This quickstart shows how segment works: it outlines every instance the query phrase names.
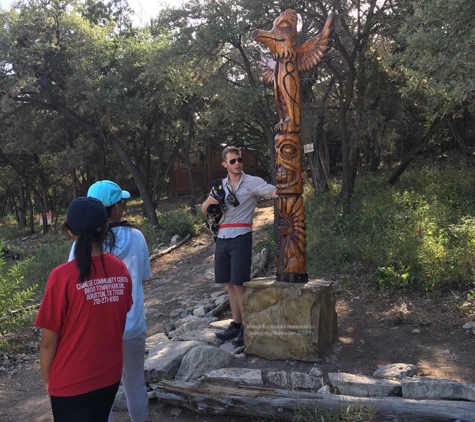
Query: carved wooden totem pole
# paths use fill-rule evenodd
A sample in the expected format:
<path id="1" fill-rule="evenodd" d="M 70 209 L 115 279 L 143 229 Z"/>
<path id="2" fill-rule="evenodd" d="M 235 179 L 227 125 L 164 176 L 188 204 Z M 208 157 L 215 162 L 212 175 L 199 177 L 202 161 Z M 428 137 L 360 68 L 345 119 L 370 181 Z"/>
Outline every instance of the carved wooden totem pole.
<path id="1" fill-rule="evenodd" d="M 300 135 L 301 129 L 301 89 L 299 73 L 307 71 L 319 63 L 328 49 L 335 19 L 334 15 L 330 14 L 322 32 L 312 39 L 297 47 L 297 12 L 289 8 L 275 20 L 271 31 L 255 30 L 252 34 L 252 40 L 265 44 L 270 50 L 273 59 L 261 58 L 261 68 L 265 82 L 274 84 L 275 100 L 280 120 L 275 127 L 276 171 L 277 192 L 279 196 L 277 203 L 279 214 L 279 237 L 277 245 L 277 280 L 289 282 L 308 282 L 307 272 L 305 210 L 303 202 L 302 158 L 303 158 Z"/>

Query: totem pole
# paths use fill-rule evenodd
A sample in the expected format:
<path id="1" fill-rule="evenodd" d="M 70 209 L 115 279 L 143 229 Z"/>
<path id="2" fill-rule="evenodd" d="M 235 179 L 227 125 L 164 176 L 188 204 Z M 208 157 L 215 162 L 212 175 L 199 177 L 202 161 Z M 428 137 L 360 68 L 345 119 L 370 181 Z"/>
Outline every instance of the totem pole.
<path id="1" fill-rule="evenodd" d="M 273 58 L 267 59 L 261 55 L 261 69 L 265 83 L 274 84 L 275 100 L 280 120 L 275 127 L 276 171 L 277 192 L 279 196 L 277 203 L 279 215 L 279 235 L 276 258 L 277 268 L 276 281 L 297 282 L 308 282 L 307 269 L 305 211 L 302 195 L 303 191 L 302 169 L 301 124 L 301 89 L 299 73 L 307 71 L 319 63 L 328 49 L 336 15 L 330 14 L 321 33 L 297 47 L 297 12 L 289 8 L 277 18 L 271 31 L 255 30 L 252 34 L 252 40 L 263 43 L 269 48 Z"/>

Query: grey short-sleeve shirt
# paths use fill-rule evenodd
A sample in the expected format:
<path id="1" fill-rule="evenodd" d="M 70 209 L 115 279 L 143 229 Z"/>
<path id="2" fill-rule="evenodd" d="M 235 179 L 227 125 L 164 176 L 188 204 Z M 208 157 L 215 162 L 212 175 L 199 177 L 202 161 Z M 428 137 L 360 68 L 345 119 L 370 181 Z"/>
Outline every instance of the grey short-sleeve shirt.
<path id="1" fill-rule="evenodd" d="M 240 204 L 236 207 L 229 203 L 228 197 L 232 190 L 227 177 L 222 182 L 226 195 L 225 201 L 227 209 L 224 219 L 220 224 L 241 223 L 252 223 L 253 217 L 253 213 L 259 199 L 262 198 L 270 199 L 275 188 L 276 187 L 266 182 L 261 177 L 252 176 L 242 173 L 241 179 L 234 193 Z M 220 228 L 217 238 L 232 238 L 252 231 L 252 227 L 232 227 L 228 228 Z"/>

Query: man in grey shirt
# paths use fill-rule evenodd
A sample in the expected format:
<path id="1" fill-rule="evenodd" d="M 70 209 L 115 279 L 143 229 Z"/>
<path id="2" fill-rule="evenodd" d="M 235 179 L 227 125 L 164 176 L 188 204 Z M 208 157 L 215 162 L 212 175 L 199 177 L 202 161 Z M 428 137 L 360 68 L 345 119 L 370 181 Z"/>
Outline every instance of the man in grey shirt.
<path id="1" fill-rule="evenodd" d="M 215 334 L 219 339 L 224 340 L 236 339 L 232 343 L 237 346 L 244 346 L 243 333 L 243 298 L 245 291 L 244 283 L 250 280 L 252 256 L 252 224 L 254 210 L 260 198 L 277 199 L 276 188 L 259 177 L 247 175 L 243 171 L 243 161 L 240 149 L 229 145 L 223 151 L 222 156 L 223 160 L 222 165 L 228 170 L 228 176 L 221 181 L 225 194 L 226 211 L 220 223 L 216 241 L 215 260 L 215 283 L 226 283 L 232 316 L 232 322 L 224 332 Z M 205 215 L 211 212 L 207 207 L 220 203 L 211 193 L 202 206 L 202 211 Z"/>

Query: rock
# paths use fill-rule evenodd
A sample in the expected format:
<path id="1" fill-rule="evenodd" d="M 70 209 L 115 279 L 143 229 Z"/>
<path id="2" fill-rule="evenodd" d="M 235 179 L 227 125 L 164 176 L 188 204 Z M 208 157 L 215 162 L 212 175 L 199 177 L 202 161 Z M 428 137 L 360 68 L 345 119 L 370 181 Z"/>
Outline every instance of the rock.
<path id="1" fill-rule="evenodd" d="M 145 347 L 149 350 L 154 346 L 168 340 L 167 334 L 163 333 L 157 333 L 153 335 L 146 338 Z"/>
<path id="2" fill-rule="evenodd" d="M 186 309 L 181 313 L 181 317 L 184 318 L 188 316 L 193 314 L 193 311 L 190 309 Z"/>
<path id="3" fill-rule="evenodd" d="M 416 373 L 416 367 L 411 364 L 397 363 L 383 366 L 377 369 L 373 374 L 373 378 L 386 379 L 396 379 L 400 380 L 407 377 L 413 377 Z"/>
<path id="4" fill-rule="evenodd" d="M 288 359 L 315 362 L 321 358 L 328 350 L 337 337 L 337 317 L 335 309 L 335 298 L 332 283 L 321 280 L 312 280 L 306 283 L 279 282 L 269 278 L 260 278 L 246 283 L 246 292 L 243 299 L 245 312 L 245 325 L 244 336 L 245 352 L 257 355 L 267 359 Z"/>
<path id="5" fill-rule="evenodd" d="M 205 315 L 206 314 L 205 307 L 203 306 L 199 306 L 199 307 L 193 310 L 193 315 L 196 316 L 201 317 Z"/>
<path id="6" fill-rule="evenodd" d="M 211 328 L 212 327 L 217 328 L 225 330 L 230 324 L 232 321 L 232 319 L 224 319 L 226 320 L 222 320 L 214 321 L 209 324 Z"/>
<path id="7" fill-rule="evenodd" d="M 202 341 L 214 346 L 219 346 L 224 342 L 217 338 L 215 334 L 217 330 L 206 328 L 204 329 L 199 329 L 186 332 L 177 336 L 175 333 L 174 338 L 175 341 L 189 341 L 191 340 Z"/>
<path id="8" fill-rule="evenodd" d="M 171 319 L 175 319 L 177 317 L 181 314 L 182 310 L 178 309 L 175 309 L 170 312 L 169 316 Z M 187 316 L 185 315 L 181 317 Z"/>
<path id="9" fill-rule="evenodd" d="M 192 321 L 199 320 L 200 320 L 200 318 L 196 316 L 190 314 L 176 321 L 175 322 L 175 329 L 179 329 L 181 326 L 186 324 Z"/>
<path id="10" fill-rule="evenodd" d="M 472 322 L 468 322 L 464 324 L 462 328 L 467 330 L 474 329 L 475 327 L 475 321 L 470 321 Z"/>
<path id="11" fill-rule="evenodd" d="M 170 245 L 171 246 L 173 246 L 180 242 L 183 239 L 178 235 L 174 235 L 171 240 Z"/>
<path id="12" fill-rule="evenodd" d="M 309 375 L 313 377 L 320 377 L 324 374 L 323 373 L 319 368 L 314 367 L 309 371 Z"/>
<path id="13" fill-rule="evenodd" d="M 214 304 L 215 306 L 219 306 L 221 303 L 225 302 L 228 298 L 228 296 L 226 295 L 221 295 L 223 296 L 219 296 L 215 301 Z"/>
<path id="14" fill-rule="evenodd" d="M 319 378 L 313 377 L 311 375 L 299 372 L 294 372 L 288 373 L 284 371 L 278 371 L 274 372 L 268 372 L 267 377 L 268 381 L 277 386 L 284 389 L 311 389 L 315 390 L 320 388 L 322 386 L 322 382 Z"/>
<path id="15" fill-rule="evenodd" d="M 232 341 L 227 341 L 221 345 L 220 348 L 224 351 L 232 355 L 234 355 L 242 353 L 244 350 L 244 346 L 236 346 L 232 344 Z"/>
<path id="16" fill-rule="evenodd" d="M 449 379 L 433 379 L 416 376 L 411 378 L 404 378 L 401 382 L 403 398 L 438 400 L 438 399 L 475 401 L 475 384 L 462 383 Z"/>
<path id="17" fill-rule="evenodd" d="M 340 394 L 353 396 L 366 397 L 401 397 L 401 382 L 396 381 L 376 379 L 364 376 L 345 373 L 328 373 L 329 382 L 334 387 L 338 388 Z"/>
<path id="18" fill-rule="evenodd" d="M 187 341 L 177 342 L 169 340 L 155 346 L 150 350 L 149 355 L 144 364 L 145 380 L 147 382 L 152 382 L 159 381 L 164 378 L 170 378 L 176 375 L 181 364 L 183 358 L 192 348 L 203 345 L 207 343 L 196 341 Z"/>
<path id="19" fill-rule="evenodd" d="M 213 268 L 206 270 L 204 274 L 204 278 L 208 280 L 213 280 L 215 279 L 214 270 Z"/>
<path id="20" fill-rule="evenodd" d="M 176 322 L 177 328 L 173 334 L 173 339 L 181 336 L 185 333 L 190 331 L 194 331 L 200 329 L 208 328 L 211 323 L 217 321 L 217 317 L 206 318 L 202 318 L 194 316 L 190 316 Z"/>
<path id="21" fill-rule="evenodd" d="M 329 385 L 323 385 L 317 392 L 317 394 L 323 394 L 321 395 L 331 394 L 331 389 Z"/>
<path id="22" fill-rule="evenodd" d="M 262 371 L 258 369 L 236 368 L 222 368 L 215 370 L 211 371 L 203 375 L 203 378 L 209 380 L 228 381 L 238 383 L 243 383 L 251 385 L 263 385 Z"/>
<path id="23" fill-rule="evenodd" d="M 218 369 L 228 366 L 231 362 L 233 358 L 230 354 L 223 351 L 219 348 L 208 345 L 200 345 L 191 349 L 183 358 L 179 369 L 175 377 L 175 380 L 180 381 L 186 381 L 195 380 L 211 370 Z"/>
<path id="24" fill-rule="evenodd" d="M 123 385 L 121 384 L 116 394 L 113 404 L 112 409 L 115 410 L 127 410 L 127 404 L 125 392 Z"/>

